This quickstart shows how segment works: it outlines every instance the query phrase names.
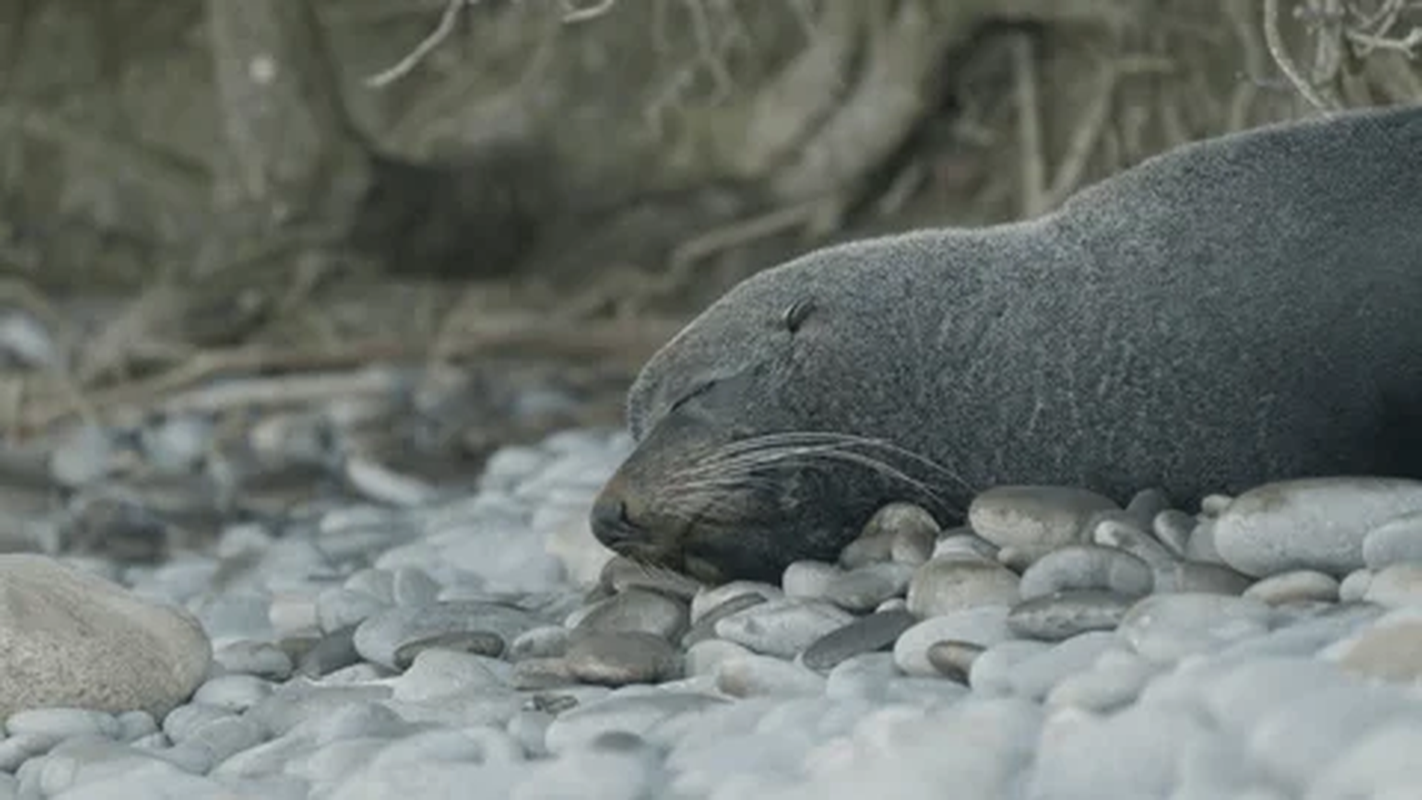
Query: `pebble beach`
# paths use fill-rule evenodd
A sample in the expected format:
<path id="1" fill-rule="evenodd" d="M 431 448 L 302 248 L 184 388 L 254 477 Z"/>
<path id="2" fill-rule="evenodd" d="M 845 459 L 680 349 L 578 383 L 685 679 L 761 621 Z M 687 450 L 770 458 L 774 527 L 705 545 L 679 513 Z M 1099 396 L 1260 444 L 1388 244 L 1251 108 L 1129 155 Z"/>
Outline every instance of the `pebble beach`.
<path id="1" fill-rule="evenodd" d="M 1422 482 L 1345 476 L 1272 484 L 1184 509 L 1148 489 L 1123 504 L 1073 487 L 996 487 L 977 496 L 962 527 L 946 529 L 913 505 L 886 506 L 834 563 L 796 562 L 778 584 L 739 582 L 713 587 L 612 557 L 590 536 L 586 517 L 596 491 L 632 446 L 625 433 L 570 429 L 531 445 L 500 448 L 465 488 L 439 490 L 375 462 L 341 462 L 350 491 L 220 523 L 214 543 L 143 563 L 112 549 L 0 555 L 0 711 L 0 798 L 575 798 L 776 799 L 942 798 L 1408 798 L 1422 796 L 1422 694 Z M 49 470 L 74 486 L 101 481 L 117 435 L 91 429 L 56 445 Z M 135 447 L 148 462 L 182 464 L 210 433 L 194 420 L 144 430 Z M 10 514 L 8 524 L 38 550 L 74 526 L 72 501 L 64 515 Z M 135 516 L 167 514 L 149 493 L 103 523 L 137 541 Z M 284 436 L 280 448 L 304 447 L 301 436 Z"/>

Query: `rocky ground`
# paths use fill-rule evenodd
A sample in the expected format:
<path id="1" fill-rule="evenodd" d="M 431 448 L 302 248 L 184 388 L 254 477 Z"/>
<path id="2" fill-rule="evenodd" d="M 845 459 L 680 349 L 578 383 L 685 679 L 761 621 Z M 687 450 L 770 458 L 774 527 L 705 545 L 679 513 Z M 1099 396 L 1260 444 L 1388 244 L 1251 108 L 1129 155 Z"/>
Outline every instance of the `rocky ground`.
<path id="1" fill-rule="evenodd" d="M 346 398 L 235 422 L 196 411 L 168 413 L 123 426 L 83 426 L 0 459 L 0 523 L 10 555 L 0 556 L 0 797 L 343 798 L 940 798 L 1408 798 L 1422 786 L 1422 695 L 1422 482 L 1344 477 L 1274 484 L 1184 510 L 1148 490 L 1125 505 L 1070 487 L 997 487 L 976 497 L 964 527 L 944 529 L 915 506 L 887 506 L 835 563 L 792 564 L 778 585 L 739 582 L 713 588 L 613 558 L 590 537 L 585 517 L 595 491 L 631 446 L 624 434 L 576 427 L 436 474 L 362 446 L 379 416 Z M 519 402 L 557 406 L 548 395 Z"/>

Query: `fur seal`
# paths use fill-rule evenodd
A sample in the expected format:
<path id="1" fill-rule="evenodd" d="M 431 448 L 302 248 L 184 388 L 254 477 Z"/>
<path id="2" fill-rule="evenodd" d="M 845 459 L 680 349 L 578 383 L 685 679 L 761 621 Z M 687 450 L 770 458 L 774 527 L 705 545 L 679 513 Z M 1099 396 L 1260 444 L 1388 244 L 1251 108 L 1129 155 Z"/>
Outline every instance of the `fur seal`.
<path id="1" fill-rule="evenodd" d="M 898 498 L 919 502 L 943 522 L 959 516 L 974 493 L 997 484 L 1061 484 L 1088 487 L 1119 499 L 1142 487 L 1160 486 L 1179 502 L 1290 477 L 1350 472 L 1422 477 L 1422 107 L 1403 107 L 1268 127 L 1179 147 L 1078 193 L 1057 211 L 1033 220 L 985 228 L 928 230 L 823 249 L 746 279 L 714 303 L 649 360 L 628 394 L 628 419 L 637 447 L 604 488 L 590 517 L 595 535 L 615 552 L 715 582 L 739 577 L 774 579 L 796 558 L 833 559 L 879 505 Z"/>

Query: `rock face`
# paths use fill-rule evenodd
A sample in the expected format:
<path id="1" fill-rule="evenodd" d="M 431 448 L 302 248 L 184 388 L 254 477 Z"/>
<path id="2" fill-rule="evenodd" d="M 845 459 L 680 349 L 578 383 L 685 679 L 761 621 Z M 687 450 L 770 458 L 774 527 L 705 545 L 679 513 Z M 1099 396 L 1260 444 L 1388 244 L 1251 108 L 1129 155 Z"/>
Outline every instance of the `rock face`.
<path id="1" fill-rule="evenodd" d="M 159 718 L 191 695 L 206 675 L 211 658 L 210 643 L 197 621 L 181 610 L 144 599 L 104 579 L 41 556 L 14 554 L 0 556 L 0 717 L 27 709 L 64 706 L 115 712 L 141 709 Z"/>

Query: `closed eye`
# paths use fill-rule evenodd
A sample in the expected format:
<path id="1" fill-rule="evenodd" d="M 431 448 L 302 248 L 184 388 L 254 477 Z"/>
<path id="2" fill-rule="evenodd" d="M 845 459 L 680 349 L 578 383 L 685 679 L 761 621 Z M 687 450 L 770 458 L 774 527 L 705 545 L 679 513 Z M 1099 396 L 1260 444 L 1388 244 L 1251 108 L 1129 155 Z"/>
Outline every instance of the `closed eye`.
<path id="1" fill-rule="evenodd" d="M 698 396 L 705 393 L 715 385 L 716 381 L 712 380 L 708 380 L 693 386 L 691 390 L 684 394 L 670 405 L 669 411 L 675 411 L 686 403 Z"/>

